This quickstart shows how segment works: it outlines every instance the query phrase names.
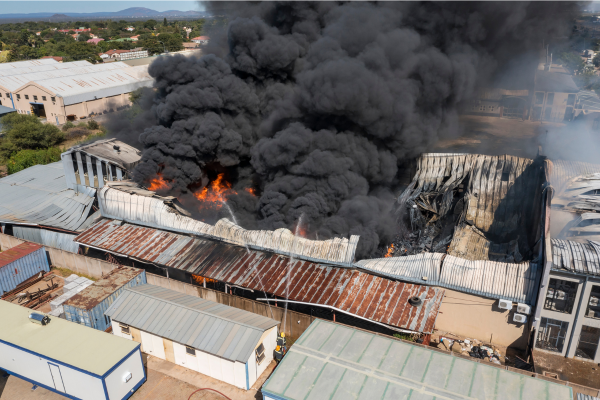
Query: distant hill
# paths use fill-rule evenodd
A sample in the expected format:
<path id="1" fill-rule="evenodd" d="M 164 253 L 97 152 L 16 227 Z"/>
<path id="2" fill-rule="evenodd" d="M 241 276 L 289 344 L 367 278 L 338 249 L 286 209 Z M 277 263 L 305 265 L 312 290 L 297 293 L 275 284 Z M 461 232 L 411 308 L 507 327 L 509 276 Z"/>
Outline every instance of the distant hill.
<path id="1" fill-rule="evenodd" d="M 199 18 L 209 16 L 206 12 L 190 10 L 186 11 L 172 10 L 161 12 L 143 7 L 132 7 L 127 9 L 115 12 L 78 13 L 67 13 L 63 14 L 43 13 L 0 14 L 0 20 L 55 20 L 67 20 L 104 19 L 143 19 L 172 17 L 193 18 Z"/>

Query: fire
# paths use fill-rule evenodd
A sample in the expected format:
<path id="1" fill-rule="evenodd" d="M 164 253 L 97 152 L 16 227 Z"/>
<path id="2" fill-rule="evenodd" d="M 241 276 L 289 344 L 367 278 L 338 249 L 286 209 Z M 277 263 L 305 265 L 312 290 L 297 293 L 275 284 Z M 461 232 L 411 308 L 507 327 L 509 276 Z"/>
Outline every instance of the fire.
<path id="1" fill-rule="evenodd" d="M 245 188 L 244 190 L 254 196 L 256 196 L 256 190 L 253 188 Z"/>
<path id="2" fill-rule="evenodd" d="M 197 275 L 192 274 L 192 278 L 193 278 L 195 282 L 201 285 L 205 282 L 216 282 L 218 281 L 208 278 L 207 278 Z"/>
<path id="3" fill-rule="evenodd" d="M 224 196 L 227 192 L 234 193 L 236 192 L 231 189 L 231 184 L 223 180 L 225 175 L 222 173 L 217 176 L 217 178 L 210 185 L 205 187 L 199 192 L 195 192 L 194 195 L 196 199 L 202 202 L 212 203 L 215 208 L 219 209 L 223 206 Z"/>
<path id="4" fill-rule="evenodd" d="M 385 258 L 392 257 L 393 254 L 395 249 L 394 244 L 391 244 L 388 248 L 386 254 L 384 256 Z"/>
<path id="5" fill-rule="evenodd" d="M 166 190 L 171 188 L 171 184 L 170 182 L 165 180 L 160 173 L 157 173 L 157 177 L 153 179 L 149 182 L 148 190 L 154 191 L 161 190 Z"/>

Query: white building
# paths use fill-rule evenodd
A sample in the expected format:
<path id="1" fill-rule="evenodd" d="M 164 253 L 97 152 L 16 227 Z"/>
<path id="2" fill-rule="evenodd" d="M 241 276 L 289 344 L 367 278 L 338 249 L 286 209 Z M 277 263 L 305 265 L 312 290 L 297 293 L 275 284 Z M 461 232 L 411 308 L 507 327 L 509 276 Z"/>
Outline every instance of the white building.
<path id="1" fill-rule="evenodd" d="M 112 319 L 113 334 L 125 338 L 141 343 L 143 352 L 204 374 L 246 390 L 250 389 L 272 360 L 276 341 L 278 321 L 243 310 L 210 301 L 153 285 L 142 285 L 126 289 L 104 314 Z"/>
<path id="2" fill-rule="evenodd" d="M 4 301 L 0 301 L 0 313 L 2 320 L 0 324 L 0 368 L 15 376 L 51 391 L 72 399 L 101 400 L 127 399 L 146 381 L 139 345 L 112 335 L 58 318 L 45 316 L 30 309 Z"/>

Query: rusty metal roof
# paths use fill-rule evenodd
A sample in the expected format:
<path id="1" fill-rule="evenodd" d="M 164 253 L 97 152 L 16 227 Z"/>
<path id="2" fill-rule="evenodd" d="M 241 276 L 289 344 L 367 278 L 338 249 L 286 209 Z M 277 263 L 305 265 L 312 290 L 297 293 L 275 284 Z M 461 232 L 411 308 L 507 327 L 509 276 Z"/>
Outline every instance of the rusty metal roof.
<path id="1" fill-rule="evenodd" d="M 195 238 L 160 230 L 108 220 L 103 220 L 81 234 L 75 240 L 80 244 L 149 262 L 178 269 L 227 283 L 286 297 L 286 277 L 289 264 L 290 270 L 289 300 L 334 308 L 358 317 L 399 328 L 428 333 L 432 332 L 439 308 L 444 295 L 444 290 L 425 286 L 404 283 L 349 269 L 294 259 L 269 252 L 252 250 L 219 242 Z M 416 295 L 424 301 L 420 307 L 409 306 L 408 299 Z"/>
<path id="2" fill-rule="evenodd" d="M 102 278 L 96 281 L 79 293 L 64 302 L 63 304 L 86 310 L 91 310 L 116 291 L 123 286 L 145 271 L 141 269 L 122 266 L 113 270 Z"/>
<path id="3" fill-rule="evenodd" d="M 41 248 L 43 247 L 34 243 L 26 242 L 5 251 L 0 252 L 0 268 L 1 268 Z"/>

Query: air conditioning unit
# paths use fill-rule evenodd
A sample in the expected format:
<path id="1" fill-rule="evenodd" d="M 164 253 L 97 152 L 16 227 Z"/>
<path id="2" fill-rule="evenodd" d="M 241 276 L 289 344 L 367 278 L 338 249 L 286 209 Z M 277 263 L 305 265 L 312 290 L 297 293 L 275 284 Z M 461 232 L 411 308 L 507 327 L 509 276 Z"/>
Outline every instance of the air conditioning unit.
<path id="1" fill-rule="evenodd" d="M 518 303 L 517 308 L 517 312 L 522 314 L 529 315 L 531 311 L 531 310 L 530 306 L 522 303 Z"/>
<path id="2" fill-rule="evenodd" d="M 513 321 L 519 323 L 523 323 L 527 322 L 527 316 L 520 314 L 515 313 L 513 317 Z"/>
<path id="3" fill-rule="evenodd" d="M 498 307 L 501 309 L 507 310 L 511 310 L 513 306 L 512 301 L 507 300 L 499 299 Z"/>

